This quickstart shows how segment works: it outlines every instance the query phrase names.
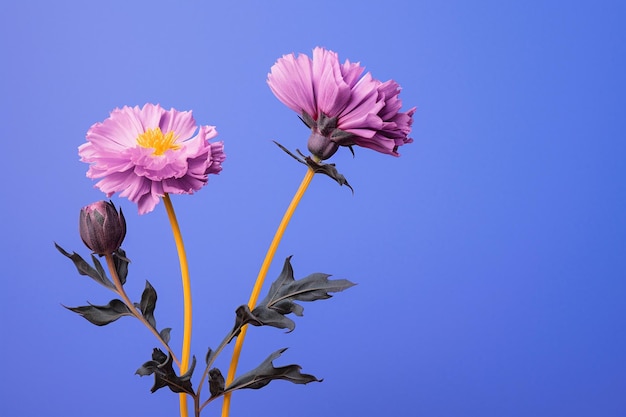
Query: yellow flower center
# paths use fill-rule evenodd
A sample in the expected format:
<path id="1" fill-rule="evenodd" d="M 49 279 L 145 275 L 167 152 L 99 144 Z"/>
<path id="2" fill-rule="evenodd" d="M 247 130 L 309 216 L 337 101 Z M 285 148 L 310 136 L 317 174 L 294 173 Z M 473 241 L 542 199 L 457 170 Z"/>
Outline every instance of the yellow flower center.
<path id="1" fill-rule="evenodd" d="M 181 148 L 180 144 L 175 143 L 176 138 L 173 131 L 171 131 L 164 135 L 159 126 L 153 129 L 149 129 L 137 137 L 137 144 L 142 147 L 147 148 L 154 148 L 153 156 L 163 155 L 168 150 L 177 150 Z"/>

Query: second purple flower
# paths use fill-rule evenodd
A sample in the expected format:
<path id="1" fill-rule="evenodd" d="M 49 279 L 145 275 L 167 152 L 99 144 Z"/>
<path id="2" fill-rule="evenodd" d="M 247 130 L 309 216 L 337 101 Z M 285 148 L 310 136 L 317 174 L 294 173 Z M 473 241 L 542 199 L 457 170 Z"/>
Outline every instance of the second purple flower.
<path id="1" fill-rule="evenodd" d="M 398 96 L 400 92 L 400 86 L 393 80 L 382 82 L 373 78 L 369 72 L 362 76 L 364 68 L 347 60 L 341 65 L 337 53 L 318 47 L 313 50 L 313 59 L 301 54 L 297 57 L 293 54 L 283 56 L 272 67 L 268 77 L 269 86 L 278 99 L 301 116 L 303 120 L 311 130 L 308 146 L 310 152 L 321 160 L 329 159 L 340 146 L 350 146 L 355 145 L 375 150 L 382 153 L 398 156 L 397 148 L 413 141 L 408 136 L 411 129 L 415 107 L 405 112 L 400 112 L 402 103 Z"/>

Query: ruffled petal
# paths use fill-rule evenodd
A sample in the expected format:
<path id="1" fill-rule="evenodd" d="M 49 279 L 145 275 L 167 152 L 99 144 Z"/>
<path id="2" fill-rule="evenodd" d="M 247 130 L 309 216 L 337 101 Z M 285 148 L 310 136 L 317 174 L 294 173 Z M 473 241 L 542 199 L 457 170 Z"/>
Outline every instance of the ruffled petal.
<path id="1" fill-rule="evenodd" d="M 309 141 L 309 150 L 322 159 L 328 159 L 335 151 L 320 153 L 322 149 L 332 149 L 338 145 L 345 146 L 356 145 L 372 149 L 384 153 L 398 156 L 397 148 L 413 141 L 407 136 L 410 132 L 415 108 L 404 113 L 400 112 L 402 103 L 399 97 L 400 87 L 393 79 L 384 83 L 372 77 L 370 73 L 363 74 L 364 68 L 358 63 L 353 63 L 348 60 L 340 65 L 337 53 L 317 46 L 313 51 L 313 59 L 300 54 L 297 59 L 294 54 L 282 56 L 272 67 L 268 77 L 268 85 L 278 99 L 301 116 L 304 112 L 311 118 L 305 122 L 312 128 L 311 138 L 315 138 L 314 147 Z M 339 131 L 335 132 L 335 126 Z"/>
<path id="2" fill-rule="evenodd" d="M 315 48 L 313 52 L 313 80 L 315 95 L 317 102 L 317 109 L 329 117 L 337 117 L 346 105 L 350 97 L 350 86 L 345 83 L 340 67 L 337 54 L 320 48 Z M 311 114 L 315 120 L 319 114 Z"/>
<path id="3" fill-rule="evenodd" d="M 282 57 L 272 66 L 267 81 L 270 88 L 278 99 L 290 108 L 300 114 L 303 112 L 313 116 L 317 114 L 317 109 L 313 84 L 312 67 L 312 63 L 309 57 L 301 54 L 296 58 L 294 54 L 290 54 Z"/>
<path id="4" fill-rule="evenodd" d="M 198 129 L 190 111 L 182 112 L 172 109 L 166 111 L 158 105 L 147 104 L 142 107 L 126 107 L 112 111 L 110 117 L 103 122 L 94 124 L 87 133 L 87 142 L 79 146 L 78 150 L 81 160 L 90 164 L 87 177 L 101 179 L 94 185 L 110 197 L 115 192 L 137 204 L 140 215 L 152 211 L 165 192 L 176 194 L 191 194 L 206 184 L 209 174 L 221 171 L 221 163 L 225 158 L 222 141 L 213 145 L 207 141 L 218 134 L 213 126 L 202 126 Z M 173 132 L 177 146 L 165 147 L 156 152 L 154 148 L 139 145 L 137 138 L 149 129 L 160 129 L 162 134 Z M 198 135 L 192 137 L 197 129 Z"/>
<path id="5" fill-rule="evenodd" d="M 159 122 L 159 127 L 163 133 L 174 132 L 178 142 L 186 140 L 193 135 L 197 128 L 196 123 L 191 111 L 180 112 L 173 109 L 172 109 L 163 113 Z"/>

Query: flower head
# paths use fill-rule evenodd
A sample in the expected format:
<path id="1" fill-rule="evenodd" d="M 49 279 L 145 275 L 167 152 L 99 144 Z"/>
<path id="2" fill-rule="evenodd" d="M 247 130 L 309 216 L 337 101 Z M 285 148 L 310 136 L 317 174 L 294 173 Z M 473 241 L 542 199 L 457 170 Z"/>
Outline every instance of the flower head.
<path id="1" fill-rule="evenodd" d="M 410 132 L 415 108 L 400 113 L 402 104 L 399 98 L 400 87 L 394 80 L 383 82 L 373 78 L 369 72 L 362 76 L 364 68 L 347 60 L 341 65 L 337 53 L 318 47 L 313 50 L 313 59 L 301 54 L 297 57 L 293 54 L 283 56 L 272 67 L 268 77 L 269 86 L 278 99 L 290 108 L 300 114 L 302 119 L 312 131 L 308 144 L 309 151 L 322 160 L 327 159 L 335 153 L 339 146 L 350 146 L 355 145 L 375 150 L 382 153 L 398 156 L 397 148 L 413 140 L 407 136 Z"/>
<path id="2" fill-rule="evenodd" d="M 103 122 L 92 125 L 86 136 L 87 142 L 78 147 L 81 160 L 90 164 L 86 177 L 93 178 L 102 178 L 95 185 L 109 197 L 117 192 L 138 205 L 139 215 L 152 211 L 164 193 L 179 194 L 192 194 L 207 183 L 209 174 L 218 174 L 222 169 L 221 164 L 225 158 L 222 141 L 209 143 L 217 134 L 214 126 L 203 126 L 197 127 L 190 111 L 165 110 L 158 105 L 146 104 L 142 108 L 126 106 L 112 111 L 109 118 Z"/>
<path id="3" fill-rule="evenodd" d="M 126 221 L 120 208 L 119 214 L 112 202 L 102 201 L 98 201 L 82 208 L 80 212 L 79 221 L 79 231 L 81 238 L 87 247 L 95 253 L 99 255 L 106 255 L 111 254 L 119 249 L 125 237 L 126 231 Z"/>

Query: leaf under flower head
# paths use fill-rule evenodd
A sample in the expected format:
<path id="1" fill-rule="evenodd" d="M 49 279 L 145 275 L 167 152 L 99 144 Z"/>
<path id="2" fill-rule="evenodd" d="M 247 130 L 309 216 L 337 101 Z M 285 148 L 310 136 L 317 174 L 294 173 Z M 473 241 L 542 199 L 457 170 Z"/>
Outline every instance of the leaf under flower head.
<path id="1" fill-rule="evenodd" d="M 298 157 L 278 142 L 274 141 L 275 144 L 286 153 L 299 162 L 311 168 L 314 172 L 323 174 L 333 179 L 341 186 L 346 185 L 354 194 L 354 190 L 345 177 L 336 168 L 335 164 L 316 161 L 309 156 L 304 156 L 298 149 L 297 151 L 302 158 Z"/>

